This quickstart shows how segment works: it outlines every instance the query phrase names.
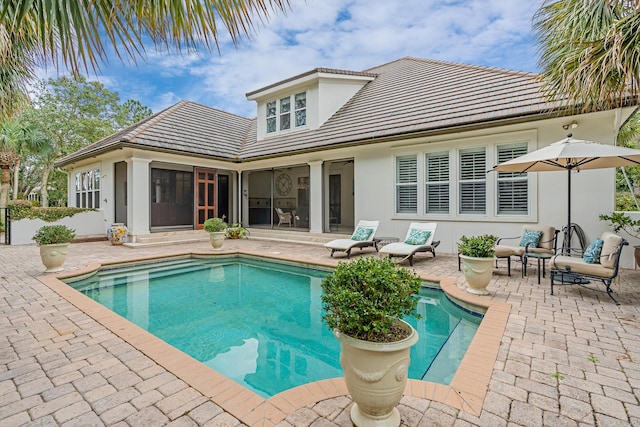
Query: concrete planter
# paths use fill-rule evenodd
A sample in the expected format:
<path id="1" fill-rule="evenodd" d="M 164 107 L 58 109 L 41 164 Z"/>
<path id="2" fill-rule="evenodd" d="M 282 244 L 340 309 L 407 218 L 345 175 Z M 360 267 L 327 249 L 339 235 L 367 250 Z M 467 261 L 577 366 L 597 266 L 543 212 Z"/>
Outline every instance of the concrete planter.
<path id="1" fill-rule="evenodd" d="M 220 232 L 211 232 L 209 233 L 210 237 L 210 241 L 212 246 L 214 250 L 219 250 L 222 246 L 225 239 L 226 234 L 225 230 Z"/>
<path id="2" fill-rule="evenodd" d="M 412 329 L 410 336 L 400 341 L 389 343 L 377 343 L 356 339 L 343 334 L 336 330 L 334 334 L 341 343 L 341 353 L 340 360 L 349 393 L 355 403 L 351 410 L 351 419 L 356 426 L 396 427 L 400 425 L 400 416 L 396 407 L 401 398 L 405 388 L 410 360 L 410 349 L 418 340 L 418 334 L 412 326 L 403 321 L 398 321 L 403 323 L 404 327 Z"/>
<path id="3" fill-rule="evenodd" d="M 65 260 L 67 253 L 69 243 L 59 243 L 61 244 L 40 245 L 40 253 L 41 259 L 46 268 L 45 272 L 49 273 L 54 272 L 58 272 L 63 270 L 62 266 Z"/>
<path id="4" fill-rule="evenodd" d="M 492 279 L 494 257 L 484 258 L 471 257 L 463 255 L 459 255 L 462 261 L 462 269 L 466 280 L 469 286 L 466 291 L 472 294 L 479 295 L 488 295 L 489 293 L 486 288 Z"/>

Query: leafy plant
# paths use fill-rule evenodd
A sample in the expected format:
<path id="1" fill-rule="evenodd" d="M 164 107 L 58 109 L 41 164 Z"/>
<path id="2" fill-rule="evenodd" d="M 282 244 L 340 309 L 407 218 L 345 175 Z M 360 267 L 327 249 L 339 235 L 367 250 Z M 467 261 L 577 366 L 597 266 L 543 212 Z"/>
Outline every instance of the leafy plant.
<path id="1" fill-rule="evenodd" d="M 587 360 L 595 364 L 599 363 L 599 359 L 593 354 L 590 354 L 587 358 Z"/>
<path id="2" fill-rule="evenodd" d="M 32 239 L 35 241 L 38 246 L 53 244 L 69 243 L 75 239 L 76 235 L 75 230 L 63 225 L 46 225 L 38 229 Z"/>
<path id="3" fill-rule="evenodd" d="M 15 221 L 23 219 L 41 219 L 46 222 L 54 222 L 67 217 L 71 217 L 79 213 L 89 211 L 95 211 L 95 209 L 86 208 L 64 207 L 50 207 L 46 208 L 34 206 L 33 203 L 27 200 L 17 199 L 9 202 L 8 206 L 11 210 L 11 219 Z"/>
<path id="4" fill-rule="evenodd" d="M 226 237 L 230 239 L 238 239 L 246 237 L 249 233 L 250 232 L 239 223 L 235 223 L 226 229 Z"/>
<path id="5" fill-rule="evenodd" d="M 625 231 L 629 235 L 636 238 L 640 238 L 640 220 L 634 220 L 628 216 L 624 213 L 620 212 L 614 212 L 609 215 L 603 214 L 599 215 L 599 219 L 604 221 L 608 221 L 610 226 L 612 226 L 613 230 L 617 233 L 621 230 Z"/>
<path id="6" fill-rule="evenodd" d="M 399 267 L 388 258 L 367 257 L 348 262 L 342 262 L 328 275 L 322 281 L 323 294 L 322 299 L 324 312 L 323 321 L 331 328 L 358 339 L 377 342 L 390 342 L 405 338 L 397 336 L 398 332 L 394 327 L 396 319 L 400 319 L 406 315 L 419 316 L 415 311 L 417 304 L 417 294 L 422 283 L 422 279 L 408 269 Z"/>
<path id="7" fill-rule="evenodd" d="M 463 235 L 458 244 L 458 250 L 461 255 L 480 258 L 488 258 L 493 257 L 495 252 L 494 250 L 496 242 L 498 238 L 496 236 L 489 234 L 469 237 Z"/>
<path id="8" fill-rule="evenodd" d="M 219 218 L 209 218 L 204 222 L 203 227 L 205 231 L 210 232 L 222 232 L 228 229 L 228 225 L 223 219 Z"/>

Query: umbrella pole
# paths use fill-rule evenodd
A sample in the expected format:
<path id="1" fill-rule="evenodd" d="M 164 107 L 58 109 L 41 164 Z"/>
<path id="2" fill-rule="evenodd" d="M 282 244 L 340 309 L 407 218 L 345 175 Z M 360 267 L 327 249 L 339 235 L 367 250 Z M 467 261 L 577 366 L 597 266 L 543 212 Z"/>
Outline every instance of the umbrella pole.
<path id="1" fill-rule="evenodd" d="M 571 169 L 567 169 L 568 176 L 567 178 L 568 192 L 567 190 L 568 198 L 567 214 L 568 212 L 567 220 L 567 224 L 564 235 L 563 250 L 563 255 L 571 255 L 570 249 L 571 245 L 572 232 L 571 225 Z"/>

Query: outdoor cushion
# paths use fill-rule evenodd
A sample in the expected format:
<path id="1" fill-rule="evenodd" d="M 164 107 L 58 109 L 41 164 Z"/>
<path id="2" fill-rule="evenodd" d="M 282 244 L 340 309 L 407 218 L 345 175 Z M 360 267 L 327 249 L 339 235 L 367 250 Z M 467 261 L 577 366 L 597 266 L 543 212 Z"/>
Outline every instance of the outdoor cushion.
<path id="1" fill-rule="evenodd" d="M 565 270 L 568 268 L 573 272 L 580 274 L 587 274 L 600 277 L 612 277 L 614 273 L 614 268 L 609 268 L 597 263 L 588 264 L 581 257 L 557 256 L 550 259 L 550 266 L 552 269 Z"/>
<path id="2" fill-rule="evenodd" d="M 371 235 L 373 231 L 373 228 L 364 227 L 358 226 L 351 237 L 351 240 L 360 241 L 364 241 L 368 240 Z"/>
<path id="3" fill-rule="evenodd" d="M 539 230 L 535 230 L 525 229 L 520 242 L 519 246 L 526 247 L 529 243 L 531 247 L 536 247 L 543 233 L 543 232 Z"/>
<path id="4" fill-rule="evenodd" d="M 414 229 L 410 229 L 409 236 L 405 239 L 404 243 L 411 245 L 424 245 L 427 241 L 431 235 L 431 231 L 426 230 Z"/>
<path id="5" fill-rule="evenodd" d="M 604 232 L 600 238 L 604 241 L 600 257 L 600 264 L 605 267 L 614 268 L 617 263 L 618 256 L 617 251 L 623 240 L 621 237 L 614 233 L 610 232 Z"/>
<path id="6" fill-rule="evenodd" d="M 583 258 L 586 263 L 592 264 L 598 262 L 599 264 L 599 259 L 601 252 L 603 244 L 603 239 L 597 238 L 587 247 L 583 254 Z"/>

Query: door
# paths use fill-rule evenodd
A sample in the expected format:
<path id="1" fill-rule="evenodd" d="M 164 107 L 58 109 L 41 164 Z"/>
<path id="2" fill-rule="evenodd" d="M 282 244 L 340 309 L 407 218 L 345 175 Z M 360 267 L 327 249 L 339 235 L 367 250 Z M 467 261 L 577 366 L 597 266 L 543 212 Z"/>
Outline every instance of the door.
<path id="1" fill-rule="evenodd" d="M 216 183 L 217 174 L 215 170 L 203 169 L 196 169 L 196 199 L 197 203 L 196 208 L 196 213 L 195 217 L 196 229 L 202 229 L 203 225 L 206 220 L 217 216 L 216 206 L 217 202 Z"/>
<path id="2" fill-rule="evenodd" d="M 224 174 L 218 174 L 217 177 L 217 204 L 216 208 L 217 212 L 217 216 L 224 219 L 231 225 L 231 220 L 229 210 L 229 176 Z"/>
<path id="3" fill-rule="evenodd" d="M 115 172 L 115 189 L 114 193 L 115 199 L 115 222 L 120 223 L 127 224 L 127 167 L 126 162 L 118 162 L 114 164 Z"/>
<path id="4" fill-rule="evenodd" d="M 342 221 L 341 220 L 341 174 L 330 174 L 329 177 L 329 196 L 330 218 L 330 231 L 338 231 L 339 225 Z"/>

